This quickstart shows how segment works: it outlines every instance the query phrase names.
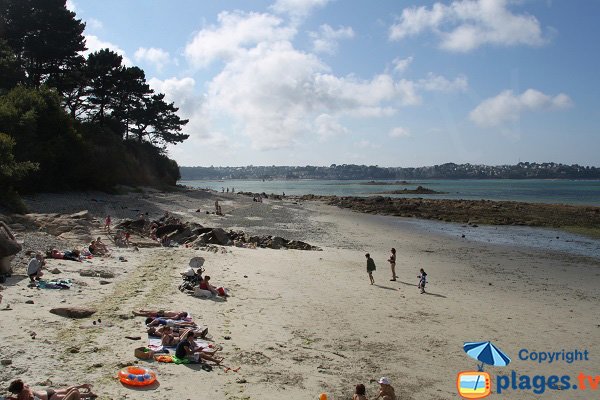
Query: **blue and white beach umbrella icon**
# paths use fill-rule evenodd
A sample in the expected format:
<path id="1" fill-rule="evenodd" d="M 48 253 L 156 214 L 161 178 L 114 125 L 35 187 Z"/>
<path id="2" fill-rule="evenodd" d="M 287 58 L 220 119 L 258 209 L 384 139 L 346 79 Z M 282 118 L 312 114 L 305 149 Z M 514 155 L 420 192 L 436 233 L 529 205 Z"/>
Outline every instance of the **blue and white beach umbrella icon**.
<path id="1" fill-rule="evenodd" d="M 511 359 L 499 349 L 490 342 L 465 342 L 463 346 L 464 351 L 471 357 L 483 363 L 478 367 L 480 371 L 483 371 L 483 365 L 486 364 L 494 366 L 506 366 L 510 363 Z"/>

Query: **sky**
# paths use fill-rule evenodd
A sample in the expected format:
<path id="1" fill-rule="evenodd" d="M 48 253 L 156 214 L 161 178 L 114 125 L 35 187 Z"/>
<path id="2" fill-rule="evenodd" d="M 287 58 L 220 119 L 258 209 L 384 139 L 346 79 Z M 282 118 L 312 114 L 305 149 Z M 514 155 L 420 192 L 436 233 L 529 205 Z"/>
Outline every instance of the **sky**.
<path id="1" fill-rule="evenodd" d="M 291 0 L 251 1 L 67 0 L 67 7 L 86 23 L 85 33 L 88 52 L 108 48 L 122 55 L 126 64 L 141 66 L 151 87 L 179 107 L 179 116 L 190 120 L 184 130 L 191 138 L 167 151 L 181 166 L 303 165 L 358 164 L 401 167 L 417 167 L 451 162 L 493 165 L 514 164 L 520 161 L 561 163 L 600 166 L 600 23 L 600 0 L 453 0 L 446 1 L 376 0 Z"/>

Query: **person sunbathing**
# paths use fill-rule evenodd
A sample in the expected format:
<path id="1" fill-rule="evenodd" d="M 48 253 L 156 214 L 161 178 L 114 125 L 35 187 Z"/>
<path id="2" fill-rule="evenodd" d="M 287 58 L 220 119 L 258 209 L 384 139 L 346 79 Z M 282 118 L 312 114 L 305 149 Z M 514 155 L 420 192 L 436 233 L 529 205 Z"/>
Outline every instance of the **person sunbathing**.
<path id="1" fill-rule="evenodd" d="M 183 328 L 188 327 L 193 327 L 191 328 L 197 327 L 196 323 L 189 321 L 183 321 L 171 319 L 161 318 L 155 318 L 149 317 L 144 321 L 148 327 L 153 326 L 158 326 L 163 325 L 173 327 Z"/>
<path id="2" fill-rule="evenodd" d="M 175 320 L 183 320 L 188 317 L 188 312 L 176 311 L 154 310 L 139 310 L 131 312 L 136 316 L 142 316 L 154 318 L 169 318 Z"/>
<path id="3" fill-rule="evenodd" d="M 146 329 L 149 336 L 155 336 L 162 337 L 163 334 L 167 329 L 175 335 L 181 335 L 185 331 L 189 331 L 191 328 L 196 337 L 204 339 L 208 333 L 208 328 L 197 327 L 193 328 L 187 327 L 168 327 L 165 325 L 160 326 L 150 326 Z"/>
<path id="4" fill-rule="evenodd" d="M 159 328 L 161 331 L 161 342 L 163 346 L 167 346 L 172 347 L 177 346 L 182 340 L 186 340 L 187 336 L 191 331 L 196 339 L 196 337 L 204 338 L 209 329 L 207 328 L 201 332 L 194 331 L 190 328 L 186 328 L 175 332 L 172 327 L 167 326 L 163 326 L 165 327 Z"/>
<path id="5" fill-rule="evenodd" d="M 34 391 L 20 379 L 17 379 L 10 383 L 8 391 L 16 395 L 17 395 L 17 400 L 76 400 L 94 398 L 98 396 L 91 391 L 91 385 L 89 384 L 76 385 L 61 389 L 47 389 L 39 391 Z"/>

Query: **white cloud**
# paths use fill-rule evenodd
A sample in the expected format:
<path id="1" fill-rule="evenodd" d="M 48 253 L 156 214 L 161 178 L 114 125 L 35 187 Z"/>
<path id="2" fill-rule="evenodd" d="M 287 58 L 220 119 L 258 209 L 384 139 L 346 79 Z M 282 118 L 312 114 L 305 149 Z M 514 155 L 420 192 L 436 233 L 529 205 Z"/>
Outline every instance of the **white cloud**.
<path id="1" fill-rule="evenodd" d="M 103 28 L 103 24 L 101 21 L 94 18 L 90 18 L 90 19 L 86 21 L 86 28 L 95 29 L 93 30 L 98 30 Z"/>
<path id="2" fill-rule="evenodd" d="M 144 48 L 142 47 L 137 49 L 134 55 L 134 59 L 139 62 L 147 62 L 153 65 L 158 71 L 162 71 L 163 67 L 170 62 L 170 57 L 169 53 L 161 49 L 157 48 Z"/>
<path id="3" fill-rule="evenodd" d="M 337 51 L 338 45 L 338 40 L 345 39 L 349 39 L 354 37 L 354 30 L 350 27 L 341 27 L 336 30 L 327 24 L 325 24 L 320 26 L 319 32 L 310 32 L 309 34 L 313 41 L 313 50 L 318 53 L 324 53 L 333 54 Z"/>
<path id="4" fill-rule="evenodd" d="M 327 114 L 320 114 L 315 120 L 315 126 L 317 134 L 323 139 L 329 138 L 330 137 L 342 135 L 348 132 L 348 129 L 340 124 L 337 118 Z"/>
<path id="5" fill-rule="evenodd" d="M 338 77 L 328 73 L 328 67 L 312 55 L 297 51 L 288 42 L 279 44 L 259 46 L 241 58 L 231 62 L 210 82 L 208 95 L 212 111 L 229 114 L 237 121 L 242 132 L 251 139 L 253 147 L 261 149 L 286 147 L 294 143 L 314 125 L 323 133 L 328 129 L 340 132 L 342 127 L 332 125 L 332 119 L 321 115 L 326 114 L 331 117 L 346 116 L 356 117 L 389 115 L 398 106 L 415 104 L 420 100 L 414 91 L 414 85 L 407 81 L 396 82 L 388 75 L 379 75 L 370 80 L 362 80 L 352 77 Z"/>
<path id="6" fill-rule="evenodd" d="M 510 90 L 503 91 L 495 97 L 491 98 L 485 100 L 469 113 L 469 119 L 478 125 L 490 127 L 500 125 L 504 122 L 509 121 L 517 121 L 522 113 L 527 111 L 550 110 L 558 110 L 571 107 L 574 104 L 568 95 L 562 93 L 553 97 L 533 89 L 529 89 L 520 95 L 516 95 Z"/>
<path id="7" fill-rule="evenodd" d="M 427 77 L 418 81 L 419 86 L 428 91 L 437 91 L 444 92 L 461 91 L 465 91 L 468 87 L 468 81 L 466 77 L 462 75 L 459 76 L 452 81 L 442 76 L 436 75 L 430 72 Z"/>
<path id="8" fill-rule="evenodd" d="M 217 24 L 199 31 L 186 46 L 187 59 L 194 68 L 203 67 L 216 60 L 223 62 L 220 70 L 206 85 L 206 97 L 201 106 L 206 120 L 218 121 L 221 131 L 246 136 L 252 148 L 261 150 L 285 148 L 305 141 L 307 136 L 316 136 L 321 140 L 346 133 L 350 130 L 339 121 L 343 119 L 378 118 L 393 116 L 401 107 L 419 105 L 421 101 L 420 92 L 435 90 L 443 91 L 462 90 L 466 87 L 466 78 L 460 77 L 452 81 L 432 74 L 419 81 L 396 79 L 390 73 L 381 73 L 365 80 L 354 75 L 336 76 L 316 54 L 296 49 L 292 43 L 297 33 L 294 21 L 285 21 L 274 15 L 237 11 L 233 13 L 221 13 Z M 327 26 L 320 29 L 325 37 L 350 37 L 350 31 L 345 28 L 337 30 Z"/>
<path id="9" fill-rule="evenodd" d="M 323 7 L 332 0 L 278 0 L 270 7 L 275 13 L 282 14 L 287 14 L 293 17 L 300 18 L 307 16 L 312 10 L 316 8 Z"/>
<path id="10" fill-rule="evenodd" d="M 175 106 L 179 108 L 178 114 L 181 118 L 190 120 L 184 128 L 184 133 L 189 134 L 191 138 L 207 140 L 211 139 L 210 130 L 210 118 L 204 106 L 205 102 L 205 98 L 195 93 L 195 80 L 189 76 L 181 79 L 173 78 L 162 80 L 155 78 L 148 79 L 149 86 L 157 92 L 165 94 L 165 100 L 168 102 L 174 102 Z"/>
<path id="11" fill-rule="evenodd" d="M 124 65 L 129 66 L 133 65 L 132 61 L 128 58 L 124 50 L 123 50 L 118 46 L 110 42 L 100 40 L 97 36 L 93 35 L 85 35 L 86 43 L 87 50 L 82 54 L 86 55 L 107 48 L 121 56 L 123 59 L 122 61 Z"/>
<path id="12" fill-rule="evenodd" d="M 398 22 L 391 26 L 389 33 L 390 40 L 400 40 L 410 36 L 414 36 L 425 31 L 431 31 L 440 37 L 440 48 L 450 51 L 459 52 L 468 52 L 486 44 L 505 46 L 523 45 L 538 46 L 546 43 L 539 21 L 534 16 L 526 14 L 513 14 L 507 7 L 509 0 L 456 0 L 447 5 L 440 3 L 435 3 L 429 10 L 426 6 L 405 8 Z"/>
<path id="13" fill-rule="evenodd" d="M 395 127 L 389 132 L 389 136 L 393 138 L 400 138 L 409 137 L 411 136 L 409 130 L 405 128 L 401 127 Z"/>
<path id="14" fill-rule="evenodd" d="M 235 58 L 248 49 L 253 47 L 260 43 L 290 40 L 296 33 L 296 29 L 283 25 L 283 20 L 270 14 L 252 13 L 246 13 L 238 12 L 223 12 L 218 15 L 219 26 L 212 26 L 199 31 L 194 37 L 191 42 L 186 45 L 185 54 L 189 62 L 196 67 L 204 67 L 216 60 L 228 61 Z"/>
<path id="15" fill-rule="evenodd" d="M 77 7 L 73 0 L 67 0 L 65 5 L 68 10 L 72 12 L 76 12 L 77 8 Z"/>
<path id="16" fill-rule="evenodd" d="M 354 146 L 361 149 L 377 149 L 381 148 L 381 145 L 375 144 L 374 144 L 368 140 L 362 140 L 357 142 L 356 143 L 355 141 Z"/>
<path id="17" fill-rule="evenodd" d="M 409 67 L 413 60 L 413 56 L 403 59 L 397 58 L 393 60 L 394 70 L 394 71 L 398 73 L 402 73 Z"/>

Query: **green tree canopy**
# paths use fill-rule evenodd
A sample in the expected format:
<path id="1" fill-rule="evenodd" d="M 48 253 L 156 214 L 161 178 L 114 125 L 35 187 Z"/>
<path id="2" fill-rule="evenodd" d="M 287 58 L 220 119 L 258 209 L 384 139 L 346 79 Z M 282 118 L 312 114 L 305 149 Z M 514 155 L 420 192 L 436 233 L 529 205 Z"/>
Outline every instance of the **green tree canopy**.
<path id="1" fill-rule="evenodd" d="M 60 74 L 67 69 L 85 48 L 85 40 L 83 34 L 85 24 L 75 18 L 75 14 L 66 8 L 66 0 L 0 0 L 0 27 L 2 36 L 13 50 L 25 76 L 24 83 L 38 88 L 49 76 Z"/>

